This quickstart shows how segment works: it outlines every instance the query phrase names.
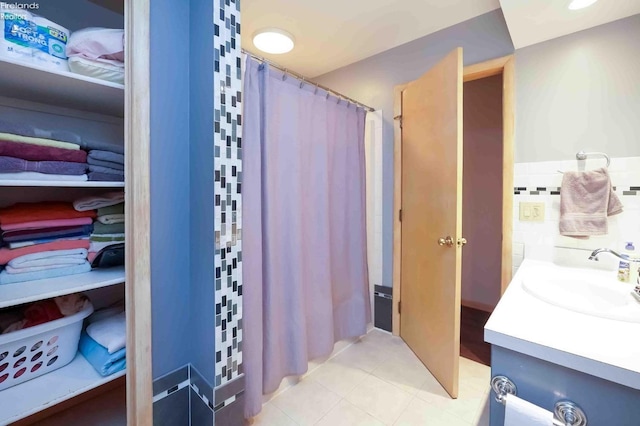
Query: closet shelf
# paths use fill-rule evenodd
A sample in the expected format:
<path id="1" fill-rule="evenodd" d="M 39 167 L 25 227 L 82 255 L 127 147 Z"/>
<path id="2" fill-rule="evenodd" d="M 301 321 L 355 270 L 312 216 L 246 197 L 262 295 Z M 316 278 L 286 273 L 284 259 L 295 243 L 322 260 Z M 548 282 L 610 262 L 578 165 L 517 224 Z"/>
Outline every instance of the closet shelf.
<path id="1" fill-rule="evenodd" d="M 125 375 L 125 369 L 110 376 L 101 377 L 79 352 L 72 362 L 66 366 L 31 380 L 7 389 L 0 392 L 0 400 L 2 400 L 2 410 L 0 410 L 0 424 L 8 424 L 36 413 L 95 388 L 105 384 Z"/>
<path id="2" fill-rule="evenodd" d="M 119 117 L 124 117 L 124 85 L 110 82 L 65 71 L 53 70 L 36 65 L 23 63 L 5 58 L 0 58 L 0 94 L 7 97 L 16 98 L 84 111 L 89 111 Z"/>
<path id="3" fill-rule="evenodd" d="M 47 181 L 25 180 L 4 180 L 0 179 L 0 187 L 84 187 L 95 187 L 118 188 L 124 187 L 124 182 L 87 181 L 83 182 L 73 181 Z"/>
<path id="4" fill-rule="evenodd" d="M 125 270 L 123 266 L 117 267 L 93 270 L 87 273 L 12 284 L 0 285 L 0 308 L 8 307 L 30 302 L 51 298 L 58 296 L 105 287 L 122 283 L 125 281 Z"/>

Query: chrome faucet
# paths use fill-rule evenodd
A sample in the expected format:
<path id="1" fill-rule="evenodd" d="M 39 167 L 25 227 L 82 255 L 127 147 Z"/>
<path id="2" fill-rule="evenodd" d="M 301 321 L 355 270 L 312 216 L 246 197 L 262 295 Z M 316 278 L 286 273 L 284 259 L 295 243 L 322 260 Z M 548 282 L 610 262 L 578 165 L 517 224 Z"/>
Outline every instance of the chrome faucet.
<path id="1" fill-rule="evenodd" d="M 627 257 L 621 255 L 615 251 L 607 248 L 598 248 L 592 252 L 588 259 L 591 260 L 595 261 L 599 261 L 598 256 L 601 253 L 606 252 L 611 254 L 623 260 L 630 262 L 640 262 L 640 259 L 631 259 Z"/>

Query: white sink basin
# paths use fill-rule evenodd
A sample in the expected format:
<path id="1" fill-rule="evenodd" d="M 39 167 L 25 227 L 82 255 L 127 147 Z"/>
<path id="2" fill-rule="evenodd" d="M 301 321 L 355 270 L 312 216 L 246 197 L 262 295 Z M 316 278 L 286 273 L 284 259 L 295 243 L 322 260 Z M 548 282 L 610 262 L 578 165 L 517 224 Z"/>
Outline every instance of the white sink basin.
<path id="1" fill-rule="evenodd" d="M 523 280 L 523 287 L 526 292 L 543 301 L 562 308 L 598 317 L 627 322 L 640 323 L 640 304 L 630 293 L 633 287 L 632 285 L 611 280 L 601 283 L 583 276 L 575 278 L 561 277 L 552 279 L 540 277 L 538 278 L 528 277 Z"/>

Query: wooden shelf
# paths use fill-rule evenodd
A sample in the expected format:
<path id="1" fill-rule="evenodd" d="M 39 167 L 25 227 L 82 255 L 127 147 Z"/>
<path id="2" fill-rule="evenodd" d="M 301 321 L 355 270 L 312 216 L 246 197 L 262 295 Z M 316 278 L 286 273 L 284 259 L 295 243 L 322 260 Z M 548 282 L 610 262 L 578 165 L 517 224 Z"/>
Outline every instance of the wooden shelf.
<path id="1" fill-rule="evenodd" d="M 0 391 L 0 398 L 2 405 L 0 412 L 0 424 L 8 424 L 29 416 L 112 381 L 126 374 L 125 369 L 110 376 L 101 377 L 79 352 L 72 362 L 64 367 L 7 389 Z"/>
<path id="2" fill-rule="evenodd" d="M 54 297 L 123 283 L 125 280 L 125 271 L 124 266 L 101 269 L 97 269 L 87 273 L 19 283 L 0 285 L 0 308 L 2 308 Z"/>
<path id="3" fill-rule="evenodd" d="M 0 58 L 0 92 L 3 96 L 85 111 L 89 111 L 119 117 L 124 117 L 124 85 L 110 82 L 65 71 L 54 70 L 5 58 Z"/>
<path id="4" fill-rule="evenodd" d="M 124 182 L 87 181 L 50 181 L 28 180 L 4 180 L 0 179 L 0 187 L 95 187 L 118 188 L 124 187 Z"/>

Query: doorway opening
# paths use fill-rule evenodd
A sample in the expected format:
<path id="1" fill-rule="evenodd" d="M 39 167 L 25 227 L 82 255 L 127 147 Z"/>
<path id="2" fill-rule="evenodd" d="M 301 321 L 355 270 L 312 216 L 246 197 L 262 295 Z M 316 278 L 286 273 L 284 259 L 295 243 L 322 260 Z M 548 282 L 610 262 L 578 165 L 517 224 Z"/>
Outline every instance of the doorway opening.
<path id="1" fill-rule="evenodd" d="M 502 74 L 465 82 L 463 86 L 463 161 L 462 230 L 467 242 L 462 253 L 461 312 L 460 331 L 460 355 L 486 365 L 490 365 L 491 355 L 490 345 L 484 342 L 483 328 L 501 295 L 502 206 L 503 200 L 502 186 L 503 152 Z"/>

